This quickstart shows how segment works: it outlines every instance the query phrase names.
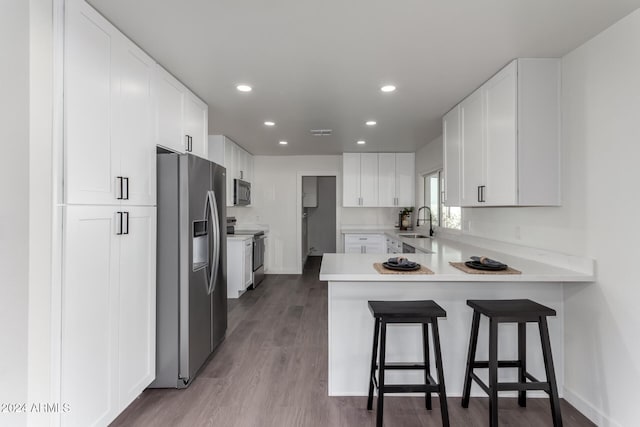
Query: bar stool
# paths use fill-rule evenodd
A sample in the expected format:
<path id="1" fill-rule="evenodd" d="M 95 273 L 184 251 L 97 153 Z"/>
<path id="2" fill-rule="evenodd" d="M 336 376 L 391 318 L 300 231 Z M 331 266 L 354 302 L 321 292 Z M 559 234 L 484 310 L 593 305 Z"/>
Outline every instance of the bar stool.
<path id="1" fill-rule="evenodd" d="M 527 299 L 516 300 L 468 300 L 467 304 L 474 310 L 466 369 L 462 402 L 462 407 L 468 408 L 472 378 L 489 396 L 490 418 L 490 427 L 498 426 L 498 392 L 503 390 L 518 391 L 518 405 L 526 408 L 526 390 L 544 390 L 549 396 L 554 427 L 562 427 L 562 420 L 546 316 L 556 316 L 555 310 Z M 538 323 L 539 329 L 547 381 L 540 381 L 526 371 L 526 326 L 529 322 Z M 498 360 L 498 323 L 518 323 L 518 360 L 504 361 Z M 489 361 L 475 361 L 480 319 L 481 313 L 490 319 L 489 338 Z M 518 368 L 518 382 L 498 383 L 498 368 Z M 474 368 L 489 368 L 489 383 L 488 387 L 474 372 Z"/>
<path id="2" fill-rule="evenodd" d="M 423 301 L 368 301 L 369 309 L 374 317 L 375 321 L 367 410 L 372 410 L 374 385 L 378 390 L 377 411 L 377 427 L 382 427 L 383 421 L 384 394 L 389 392 L 396 393 L 425 392 L 425 405 L 428 410 L 432 410 L 431 393 L 435 392 L 439 394 L 440 406 L 443 426 L 449 426 L 449 421 L 439 335 L 437 322 L 437 318 L 446 316 L 446 311 L 430 299 Z M 424 363 L 389 363 L 385 361 L 387 323 L 400 324 L 417 323 L 422 324 L 423 356 Z M 385 373 L 386 369 L 399 370 L 424 370 L 425 384 L 409 384 L 389 385 L 385 384 Z M 428 324 L 432 324 L 432 330 L 436 369 L 438 377 L 437 384 L 430 373 L 428 330 Z M 375 363 L 378 350 L 379 333 L 381 334 L 379 351 L 379 363 Z M 378 370 L 378 383 L 375 377 L 376 370 Z"/>

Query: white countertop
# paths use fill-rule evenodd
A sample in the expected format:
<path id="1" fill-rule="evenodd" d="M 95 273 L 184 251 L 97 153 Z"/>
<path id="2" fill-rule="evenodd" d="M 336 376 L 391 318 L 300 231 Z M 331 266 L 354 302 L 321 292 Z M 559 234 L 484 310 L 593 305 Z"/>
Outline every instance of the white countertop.
<path id="1" fill-rule="evenodd" d="M 247 240 L 251 240 L 253 239 L 253 235 L 232 235 L 228 234 L 227 236 L 227 240 L 242 241 Z"/>
<path id="2" fill-rule="evenodd" d="M 587 272 L 568 269 L 537 261 L 515 256 L 444 238 L 418 239 L 398 238 L 402 241 L 422 250 L 434 253 L 396 254 L 324 254 L 320 274 L 320 280 L 329 281 L 350 281 L 437 282 L 589 282 L 594 280 L 593 271 Z M 451 266 L 448 262 L 460 262 L 467 261 L 471 255 L 484 256 L 501 261 L 522 272 L 522 274 L 506 275 L 482 274 L 468 274 Z M 404 256 L 427 267 L 436 274 L 431 275 L 393 274 L 379 274 L 373 267 L 374 262 L 382 262 L 393 256 Z M 396 238 L 398 230 L 343 230 L 343 234 L 377 234 L 384 233 Z"/>

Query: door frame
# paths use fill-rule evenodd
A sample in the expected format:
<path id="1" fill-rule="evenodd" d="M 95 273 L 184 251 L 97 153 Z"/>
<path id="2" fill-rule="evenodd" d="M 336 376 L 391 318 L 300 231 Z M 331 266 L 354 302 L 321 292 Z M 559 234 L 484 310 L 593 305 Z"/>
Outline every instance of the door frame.
<path id="1" fill-rule="evenodd" d="M 341 201 L 342 195 L 340 190 L 342 187 L 342 179 L 341 174 L 337 171 L 297 171 L 296 188 L 296 262 L 296 270 L 297 274 L 302 274 L 303 265 L 302 264 L 302 218 L 301 214 L 302 210 L 302 178 L 305 176 L 332 177 L 336 177 L 336 228 L 335 232 L 336 244 L 336 252 L 339 247 L 340 241 L 340 233 L 339 226 L 341 218 Z"/>

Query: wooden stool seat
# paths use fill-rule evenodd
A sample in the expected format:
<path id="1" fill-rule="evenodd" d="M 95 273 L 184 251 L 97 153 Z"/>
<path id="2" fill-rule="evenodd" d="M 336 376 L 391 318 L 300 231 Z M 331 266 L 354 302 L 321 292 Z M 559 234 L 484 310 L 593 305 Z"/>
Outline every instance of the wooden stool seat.
<path id="1" fill-rule="evenodd" d="M 433 301 L 429 300 L 421 301 L 369 301 L 368 306 L 375 320 L 367 409 L 371 411 L 373 404 L 373 391 L 375 386 L 378 390 L 377 413 L 376 427 L 382 427 L 383 421 L 384 393 L 395 393 L 424 392 L 426 409 L 431 410 L 431 392 L 439 393 L 439 399 L 443 426 L 449 426 L 449 422 L 438 328 L 437 318 L 446 316 L 445 310 Z M 423 356 L 423 363 L 385 363 L 386 349 L 386 332 L 387 324 L 400 324 L 408 324 L 415 323 L 422 324 Z M 424 384 L 399 384 L 389 385 L 385 384 L 385 370 L 424 370 Z M 428 335 L 428 324 L 431 324 L 433 338 L 435 359 L 438 381 L 431 376 L 430 369 Z M 375 362 L 379 349 L 379 363 Z M 378 380 L 376 381 L 376 371 L 378 371 Z M 380 344 L 378 349 L 378 340 Z"/>
<path id="2" fill-rule="evenodd" d="M 526 407 L 526 390 L 542 390 L 549 394 L 552 417 L 554 427 L 562 427 L 562 420 L 548 329 L 546 317 L 556 315 L 556 311 L 548 307 L 527 299 L 516 300 L 468 300 L 467 305 L 474 309 L 466 371 L 461 405 L 466 409 L 469 404 L 471 385 L 473 379 L 489 396 L 490 420 L 490 427 L 498 427 L 498 391 L 518 391 L 518 402 L 521 407 Z M 526 323 L 538 323 L 539 328 L 546 375 L 546 381 L 540 381 L 526 370 Z M 518 323 L 518 360 L 498 361 L 498 323 Z M 490 319 L 489 336 L 489 361 L 476 361 L 475 357 L 481 313 Z M 498 382 L 498 368 L 518 368 L 518 382 Z M 485 384 L 473 371 L 479 368 L 489 368 L 489 385 Z"/>

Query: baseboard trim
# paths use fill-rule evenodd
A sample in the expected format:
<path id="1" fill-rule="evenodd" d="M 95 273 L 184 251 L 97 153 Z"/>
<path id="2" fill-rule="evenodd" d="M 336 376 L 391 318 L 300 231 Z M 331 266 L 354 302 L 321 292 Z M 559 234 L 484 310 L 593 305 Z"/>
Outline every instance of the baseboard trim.
<path id="1" fill-rule="evenodd" d="M 591 421 L 598 426 L 605 427 L 622 427 L 622 425 L 618 423 L 602 412 L 602 410 L 597 408 L 577 393 L 566 387 L 564 387 L 564 399 L 577 409 L 581 413 Z"/>
<path id="2" fill-rule="evenodd" d="M 273 275 L 284 274 L 282 275 L 291 274 L 302 274 L 295 269 L 290 269 L 274 270 L 270 269 L 270 270 L 264 273 L 267 275 Z"/>

